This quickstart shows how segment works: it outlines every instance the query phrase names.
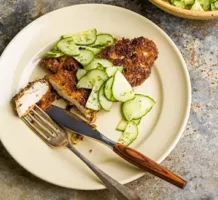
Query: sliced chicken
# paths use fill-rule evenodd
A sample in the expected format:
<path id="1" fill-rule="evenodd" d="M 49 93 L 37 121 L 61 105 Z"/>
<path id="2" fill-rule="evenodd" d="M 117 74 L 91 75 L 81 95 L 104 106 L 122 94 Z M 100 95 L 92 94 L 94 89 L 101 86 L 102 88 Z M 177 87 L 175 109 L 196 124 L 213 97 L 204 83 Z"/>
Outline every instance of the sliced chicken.
<path id="1" fill-rule="evenodd" d="M 51 93 L 51 87 L 48 81 L 42 79 L 32 82 L 29 83 L 28 86 L 21 90 L 14 98 L 15 103 L 17 112 L 19 117 L 22 117 L 28 114 L 29 111 L 33 108 L 36 103 L 40 103 L 41 107 L 45 109 L 46 108 L 47 109 L 55 99 L 55 95 Z"/>

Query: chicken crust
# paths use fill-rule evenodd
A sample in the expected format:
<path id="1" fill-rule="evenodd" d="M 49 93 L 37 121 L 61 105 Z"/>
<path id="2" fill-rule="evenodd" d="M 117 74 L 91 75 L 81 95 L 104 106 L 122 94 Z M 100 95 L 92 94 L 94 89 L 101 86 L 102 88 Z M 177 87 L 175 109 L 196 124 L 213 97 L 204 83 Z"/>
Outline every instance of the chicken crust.
<path id="1" fill-rule="evenodd" d="M 49 109 L 56 98 L 56 93 L 53 91 L 51 86 L 49 82 L 48 82 L 44 79 L 40 79 L 38 80 L 27 83 L 29 84 L 24 88 L 20 90 L 20 92 L 15 95 L 12 100 L 16 102 L 24 95 L 25 95 L 25 92 L 32 88 L 34 84 L 38 82 L 45 83 L 48 85 L 48 89 L 47 91 L 42 97 L 36 104 L 45 111 L 45 110 Z M 26 111 L 23 116 L 27 115 L 34 107 L 34 105 L 31 105 Z M 18 105 L 18 107 L 20 106 L 22 105 Z"/>
<path id="2" fill-rule="evenodd" d="M 48 69 L 49 70 L 54 73 L 58 73 L 56 72 L 63 70 L 76 71 L 80 68 L 82 68 L 82 66 L 77 60 L 70 56 L 62 56 L 58 58 L 43 58 L 41 61 L 41 65 Z"/>
<path id="3" fill-rule="evenodd" d="M 72 71 L 63 70 L 53 75 L 47 76 L 47 78 L 54 88 L 55 88 L 56 92 L 58 87 L 58 90 L 63 91 L 61 92 L 65 94 L 64 95 L 68 96 L 72 99 L 76 100 L 80 105 L 85 106 L 87 100 L 90 94 L 90 90 L 82 89 L 77 89 L 76 86 L 76 73 Z M 55 86 L 57 87 L 54 87 Z"/>
<path id="4" fill-rule="evenodd" d="M 72 71 L 62 70 L 57 73 L 52 75 L 48 75 L 47 78 L 48 80 L 59 95 L 66 100 L 77 107 L 77 108 L 85 117 L 91 121 L 95 121 L 95 114 L 96 112 L 85 108 L 85 106 L 91 91 L 86 89 L 77 89 L 76 86 L 77 81 L 76 78 L 76 71 Z"/>
<path id="5" fill-rule="evenodd" d="M 50 87 L 48 91 L 37 104 L 41 109 L 45 111 L 49 109 L 52 105 L 52 104 L 55 100 L 56 98 L 57 100 L 57 94 L 53 91 L 54 90 Z"/>
<path id="6" fill-rule="evenodd" d="M 133 38 L 132 40 L 123 38 L 124 39 L 118 40 L 117 40 L 115 45 L 109 46 L 102 50 L 98 56 L 98 57 L 110 60 L 115 66 L 122 66 L 124 67 L 124 71 L 123 73 L 126 78 L 131 85 L 133 87 L 141 85 L 149 76 L 151 74 L 151 70 L 155 60 L 157 59 L 158 55 L 158 51 L 156 46 L 154 42 L 146 38 L 143 37 Z"/>

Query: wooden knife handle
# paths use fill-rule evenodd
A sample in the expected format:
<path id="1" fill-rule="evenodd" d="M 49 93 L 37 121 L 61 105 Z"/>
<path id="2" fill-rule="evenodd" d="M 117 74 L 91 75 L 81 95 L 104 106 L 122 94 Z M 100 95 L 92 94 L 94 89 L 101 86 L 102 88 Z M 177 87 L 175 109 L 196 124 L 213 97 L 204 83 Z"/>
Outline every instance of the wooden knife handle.
<path id="1" fill-rule="evenodd" d="M 130 163 L 154 175 L 178 187 L 183 189 L 185 186 L 187 182 L 170 171 L 144 155 L 133 149 L 121 144 L 117 143 L 116 143 L 113 148 L 113 151 L 121 157 L 123 158 Z"/>

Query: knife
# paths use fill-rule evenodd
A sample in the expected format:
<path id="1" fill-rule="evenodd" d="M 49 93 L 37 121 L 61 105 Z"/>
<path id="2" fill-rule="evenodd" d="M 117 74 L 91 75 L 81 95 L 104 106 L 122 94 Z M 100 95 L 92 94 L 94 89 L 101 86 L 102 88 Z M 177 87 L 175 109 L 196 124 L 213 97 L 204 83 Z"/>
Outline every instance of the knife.
<path id="1" fill-rule="evenodd" d="M 61 108 L 56 106 L 53 106 L 45 112 L 57 123 L 62 126 L 78 134 L 92 138 L 101 142 L 105 144 L 109 147 L 118 155 L 130 163 L 156 176 L 182 189 L 184 188 L 187 182 L 185 180 L 171 172 L 167 169 L 139 152 L 131 148 L 121 144 L 115 142 L 111 140 L 105 136 L 88 124 L 82 120 L 80 120 L 69 112 Z"/>

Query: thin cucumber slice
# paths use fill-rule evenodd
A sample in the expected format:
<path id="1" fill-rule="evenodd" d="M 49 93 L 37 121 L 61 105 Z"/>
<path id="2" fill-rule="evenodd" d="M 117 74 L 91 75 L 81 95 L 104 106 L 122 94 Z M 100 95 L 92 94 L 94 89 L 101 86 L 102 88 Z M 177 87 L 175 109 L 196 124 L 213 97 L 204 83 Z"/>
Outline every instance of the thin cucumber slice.
<path id="1" fill-rule="evenodd" d="M 112 92 L 112 88 L 114 79 L 114 77 L 111 77 L 106 81 L 104 89 L 104 94 L 106 98 L 110 101 L 114 102 L 117 101 L 113 96 Z"/>
<path id="2" fill-rule="evenodd" d="M 217 1 L 213 3 L 211 3 L 211 10 L 214 11 L 218 10 L 218 1 Z"/>
<path id="3" fill-rule="evenodd" d="M 124 67 L 122 66 L 113 66 L 115 67 L 121 72 L 123 72 Z"/>
<path id="4" fill-rule="evenodd" d="M 185 5 L 190 5 L 194 4 L 194 0 L 184 0 Z"/>
<path id="5" fill-rule="evenodd" d="M 134 98 L 134 93 L 133 89 L 129 83 L 121 72 L 117 70 L 114 76 L 114 80 L 112 88 L 112 93 L 115 99 L 121 102 L 125 102 L 129 100 Z"/>
<path id="6" fill-rule="evenodd" d="M 137 138 L 138 134 L 138 129 L 137 125 L 133 122 L 129 122 L 126 127 L 124 132 L 122 134 L 118 141 L 118 143 L 120 143 L 124 145 L 128 146 Z"/>
<path id="7" fill-rule="evenodd" d="M 104 81 L 105 80 L 99 79 L 95 84 L 89 97 L 86 103 L 85 107 L 92 110 L 96 110 L 97 111 L 101 109 L 101 104 L 99 103 L 98 96 L 99 91 L 101 87 L 104 82 Z"/>
<path id="8" fill-rule="evenodd" d="M 126 129 L 128 122 L 129 121 L 127 121 L 123 119 L 121 120 L 120 121 L 117 126 L 116 129 L 116 130 L 123 131 Z M 141 120 L 141 117 L 140 119 L 132 120 L 132 122 L 133 122 L 137 125 L 139 125 Z"/>
<path id="9" fill-rule="evenodd" d="M 107 111 L 111 111 L 110 110 L 112 106 L 112 102 L 107 99 L 104 94 L 104 90 L 105 84 L 103 84 L 100 89 L 98 95 L 98 99 L 101 106 L 103 110 Z"/>
<path id="10" fill-rule="evenodd" d="M 132 120 L 136 125 L 139 125 L 141 121 L 141 118 Z"/>
<path id="11" fill-rule="evenodd" d="M 59 52 L 58 47 L 55 45 L 51 51 L 58 52 Z"/>
<path id="12" fill-rule="evenodd" d="M 123 67 L 121 66 L 115 66 L 113 67 L 109 67 L 105 69 L 106 72 L 109 77 L 114 76 L 114 75 L 118 69 L 121 73 L 123 71 Z"/>
<path id="13" fill-rule="evenodd" d="M 97 32 L 96 29 L 89 29 L 91 30 L 87 30 L 76 34 L 68 35 L 63 35 L 62 38 L 71 38 L 74 42 L 75 44 L 80 45 L 89 45 L 93 44 L 96 40 L 97 36 L 96 37 Z"/>
<path id="14" fill-rule="evenodd" d="M 210 8 L 210 0 L 197 0 L 200 4 L 201 6 L 204 10 L 205 11 L 209 10 Z"/>
<path id="15" fill-rule="evenodd" d="M 195 11 L 204 11 L 204 10 L 201 6 L 199 2 L 196 0 L 195 1 L 195 2 L 192 6 L 190 10 Z"/>
<path id="16" fill-rule="evenodd" d="M 57 44 L 58 49 L 65 54 L 71 56 L 75 56 L 79 55 L 80 51 L 79 52 L 79 47 L 77 46 L 76 45 L 73 41 L 74 40 L 71 40 L 67 38 L 65 39 L 60 40 Z"/>
<path id="17" fill-rule="evenodd" d="M 64 55 L 62 52 L 54 51 L 49 51 L 46 53 L 46 57 L 56 58 L 60 57 Z"/>
<path id="18" fill-rule="evenodd" d="M 100 58 L 95 58 L 89 65 L 85 67 L 86 70 L 90 70 L 98 68 L 102 68 L 113 67 L 112 61 L 111 63 L 109 60 L 108 60 Z"/>
<path id="19" fill-rule="evenodd" d="M 95 69 L 99 69 L 105 71 L 105 68 L 101 65 L 100 65 Z"/>
<path id="20" fill-rule="evenodd" d="M 211 3 L 211 10 L 214 11 L 218 10 L 215 6 L 214 3 Z"/>
<path id="21" fill-rule="evenodd" d="M 155 103 L 155 101 L 151 98 L 148 96 L 147 96 L 140 94 L 136 94 L 134 99 L 128 101 L 124 103 L 123 103 L 122 107 L 122 111 L 124 116 L 127 121 L 130 121 L 135 119 L 139 119 L 145 115 L 151 110 Z"/>
<path id="22" fill-rule="evenodd" d="M 108 46 L 114 44 L 114 39 L 112 35 L 108 34 L 99 34 L 98 33 L 97 38 L 94 44 L 90 45 L 93 47 L 101 47 Z"/>
<path id="23" fill-rule="evenodd" d="M 108 77 L 107 75 L 104 71 L 97 69 L 93 69 L 95 70 L 90 70 L 86 75 L 81 78 L 77 84 L 77 88 L 92 89 L 93 87 L 96 83 L 97 82 L 102 79 L 102 80 L 106 81 Z"/>
<path id="24" fill-rule="evenodd" d="M 100 48 L 91 47 L 89 46 L 81 46 L 78 48 L 82 49 L 86 49 L 91 51 L 96 55 L 100 53 L 102 49 L 103 48 L 98 47 Z"/>
<path id="25" fill-rule="evenodd" d="M 185 8 L 185 5 L 184 1 L 179 0 L 175 0 L 173 3 L 174 6 L 180 8 Z"/>
<path id="26" fill-rule="evenodd" d="M 128 122 L 127 121 L 122 119 L 122 121 L 121 119 L 116 128 L 116 130 L 123 131 L 126 129 Z"/>
<path id="27" fill-rule="evenodd" d="M 108 67 L 110 68 L 106 68 L 105 71 L 107 73 L 108 77 L 110 77 L 114 75 L 118 69 L 115 67 Z"/>
<path id="28" fill-rule="evenodd" d="M 79 80 L 84 76 L 86 75 L 87 71 L 83 69 L 78 69 L 76 74 L 77 80 Z"/>
<path id="29" fill-rule="evenodd" d="M 74 57 L 77 61 L 81 63 L 84 67 L 91 63 L 95 56 L 93 52 L 89 50 L 80 50 L 80 54 L 78 56 Z"/>

